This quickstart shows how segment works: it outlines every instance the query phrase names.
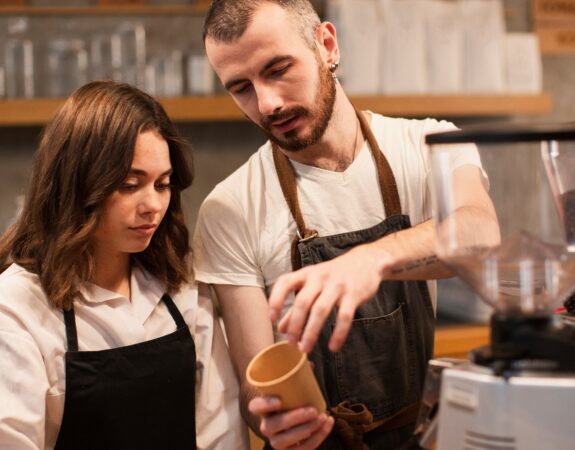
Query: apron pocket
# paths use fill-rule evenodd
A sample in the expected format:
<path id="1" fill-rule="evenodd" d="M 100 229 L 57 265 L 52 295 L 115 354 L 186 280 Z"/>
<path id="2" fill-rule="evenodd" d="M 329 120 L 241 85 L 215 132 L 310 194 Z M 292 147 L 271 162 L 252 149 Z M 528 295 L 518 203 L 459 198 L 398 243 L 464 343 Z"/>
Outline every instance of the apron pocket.
<path id="1" fill-rule="evenodd" d="M 419 390 L 415 382 L 414 363 L 408 332 L 405 327 L 403 305 L 401 305 L 389 314 L 377 317 L 356 319 L 352 323 L 351 330 L 341 351 L 335 354 L 336 382 L 341 399 L 353 403 L 364 403 L 374 415 L 374 419 L 379 419 L 395 412 L 400 408 L 416 400 Z"/>

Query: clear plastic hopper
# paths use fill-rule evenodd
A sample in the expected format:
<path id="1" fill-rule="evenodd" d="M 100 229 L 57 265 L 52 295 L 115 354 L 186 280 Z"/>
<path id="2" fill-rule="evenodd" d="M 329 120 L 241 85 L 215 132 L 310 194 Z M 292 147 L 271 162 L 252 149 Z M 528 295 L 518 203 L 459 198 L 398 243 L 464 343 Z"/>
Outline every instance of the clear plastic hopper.
<path id="1" fill-rule="evenodd" d="M 432 188 L 439 257 L 484 300 L 494 307 L 497 314 L 548 314 L 575 290 L 575 124 L 567 126 L 487 128 L 427 135 L 426 142 L 430 145 L 432 168 Z M 453 155 L 463 146 L 477 146 L 495 210 L 495 217 L 462 206 L 466 194 L 458 166 L 462 161 Z"/>

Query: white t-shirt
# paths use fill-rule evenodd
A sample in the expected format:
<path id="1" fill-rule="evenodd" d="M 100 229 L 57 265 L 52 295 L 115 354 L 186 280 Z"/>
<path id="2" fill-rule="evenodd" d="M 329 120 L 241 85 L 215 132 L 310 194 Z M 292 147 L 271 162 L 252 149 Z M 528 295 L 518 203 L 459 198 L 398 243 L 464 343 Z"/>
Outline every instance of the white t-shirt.
<path id="1" fill-rule="evenodd" d="M 0 448 L 13 450 L 54 449 L 62 418 L 65 394 L 65 372 L 64 357 L 67 345 L 63 313 L 49 305 L 37 276 L 14 264 L 0 275 Z M 172 297 L 187 324 L 194 339 L 196 348 L 196 415 L 197 443 L 199 449 L 248 449 L 247 431 L 241 418 L 238 400 L 239 390 L 219 323 L 214 317 L 213 307 L 210 299 L 198 294 L 197 285 L 186 285 Z M 134 268 L 131 279 L 131 300 L 92 284 L 80 291 L 86 301 L 76 301 L 74 305 L 80 351 L 97 351 L 131 345 L 157 338 L 175 331 L 176 325 L 164 303 L 160 301 L 163 291 L 160 284 L 145 272 Z"/>
<path id="2" fill-rule="evenodd" d="M 269 295 L 270 288 L 281 274 L 291 271 L 290 244 L 296 232 L 296 224 L 287 206 L 277 177 L 269 140 L 242 166 L 214 189 L 202 204 L 199 214 L 194 236 L 194 268 L 196 279 L 206 283 L 263 287 Z M 317 231 L 321 237 L 369 228 L 383 221 L 386 216 L 378 182 L 375 162 L 366 142 L 351 165 L 343 173 L 325 170 L 291 161 L 295 169 L 300 207 L 307 227 Z M 397 183 L 402 212 L 410 217 L 412 226 L 431 218 L 430 181 L 430 155 L 424 139 L 427 133 L 456 130 L 455 126 L 448 122 L 429 119 L 415 120 L 385 117 L 371 113 L 371 129 L 391 167 Z M 454 161 L 453 168 L 468 164 L 482 166 L 475 146 L 465 145 L 450 153 Z M 436 282 L 428 281 L 435 306 Z M 291 299 L 283 307 L 289 307 Z"/>

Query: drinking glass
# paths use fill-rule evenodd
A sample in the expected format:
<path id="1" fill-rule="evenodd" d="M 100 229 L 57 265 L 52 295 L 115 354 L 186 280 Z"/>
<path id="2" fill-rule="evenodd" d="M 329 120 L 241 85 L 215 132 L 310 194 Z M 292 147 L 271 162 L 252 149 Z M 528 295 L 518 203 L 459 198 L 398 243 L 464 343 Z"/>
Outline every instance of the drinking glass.
<path id="1" fill-rule="evenodd" d="M 183 95 L 183 52 L 176 50 L 165 56 L 153 58 L 146 67 L 145 74 L 145 85 L 146 91 L 152 95 L 163 97 L 175 97 Z"/>
<path id="2" fill-rule="evenodd" d="M 49 42 L 47 51 L 48 71 L 48 94 L 52 97 L 64 97 L 68 95 L 73 91 L 87 82 L 88 56 L 84 41 L 80 39 L 54 39 Z"/>
<path id="3" fill-rule="evenodd" d="M 97 80 L 114 79 L 114 73 L 112 63 L 111 35 L 101 33 L 93 36 L 90 40 L 90 78 L 93 80 Z"/>
<path id="4" fill-rule="evenodd" d="M 215 75 L 206 56 L 204 55 L 192 53 L 188 55 L 187 62 L 187 91 L 192 95 L 212 95 L 215 90 Z"/>
<path id="5" fill-rule="evenodd" d="M 145 87 L 146 46 L 146 32 L 144 26 L 136 23 L 124 22 L 118 28 L 112 35 L 111 40 L 111 44 L 112 66 L 114 70 L 114 78 L 119 81 L 131 84 L 141 88 Z"/>
<path id="6" fill-rule="evenodd" d="M 5 75 L 5 71 L 4 67 L 0 66 L 0 99 L 5 98 L 6 94 Z"/>
<path id="7" fill-rule="evenodd" d="M 34 78 L 34 49 L 32 41 L 28 39 L 19 37 L 14 37 L 8 39 L 5 45 L 5 58 L 6 96 L 12 98 L 33 98 L 35 93 Z"/>

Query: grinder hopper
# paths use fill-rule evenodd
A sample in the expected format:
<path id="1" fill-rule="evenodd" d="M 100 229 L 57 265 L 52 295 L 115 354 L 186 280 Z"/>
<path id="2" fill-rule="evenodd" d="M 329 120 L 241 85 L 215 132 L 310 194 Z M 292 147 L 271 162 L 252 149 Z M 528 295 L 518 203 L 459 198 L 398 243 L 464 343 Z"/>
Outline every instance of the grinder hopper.
<path id="1" fill-rule="evenodd" d="M 565 450 L 573 448 L 572 418 L 568 414 L 575 406 L 575 329 L 568 316 L 554 312 L 575 289 L 575 124 L 563 126 L 526 126 L 486 127 L 426 136 L 426 141 L 431 147 L 432 187 L 438 256 L 494 309 L 491 319 L 491 345 L 472 350 L 471 361 L 442 371 L 437 440 L 437 450 L 466 448 L 538 450 L 544 448 Z M 470 199 L 461 175 L 466 160 L 458 156 L 461 146 L 477 146 L 489 184 L 489 194 L 494 206 L 494 212 L 466 207 Z"/>
<path id="2" fill-rule="evenodd" d="M 425 140 L 431 147 L 432 191 L 439 257 L 484 300 L 495 308 L 496 312 L 507 314 L 548 314 L 562 302 L 575 288 L 575 125 L 563 126 L 528 126 L 486 127 L 428 135 Z M 452 155 L 464 146 L 477 146 L 482 161 L 485 178 L 495 210 L 495 215 L 490 216 L 461 207 L 463 192 L 456 168 L 461 161 Z"/>

